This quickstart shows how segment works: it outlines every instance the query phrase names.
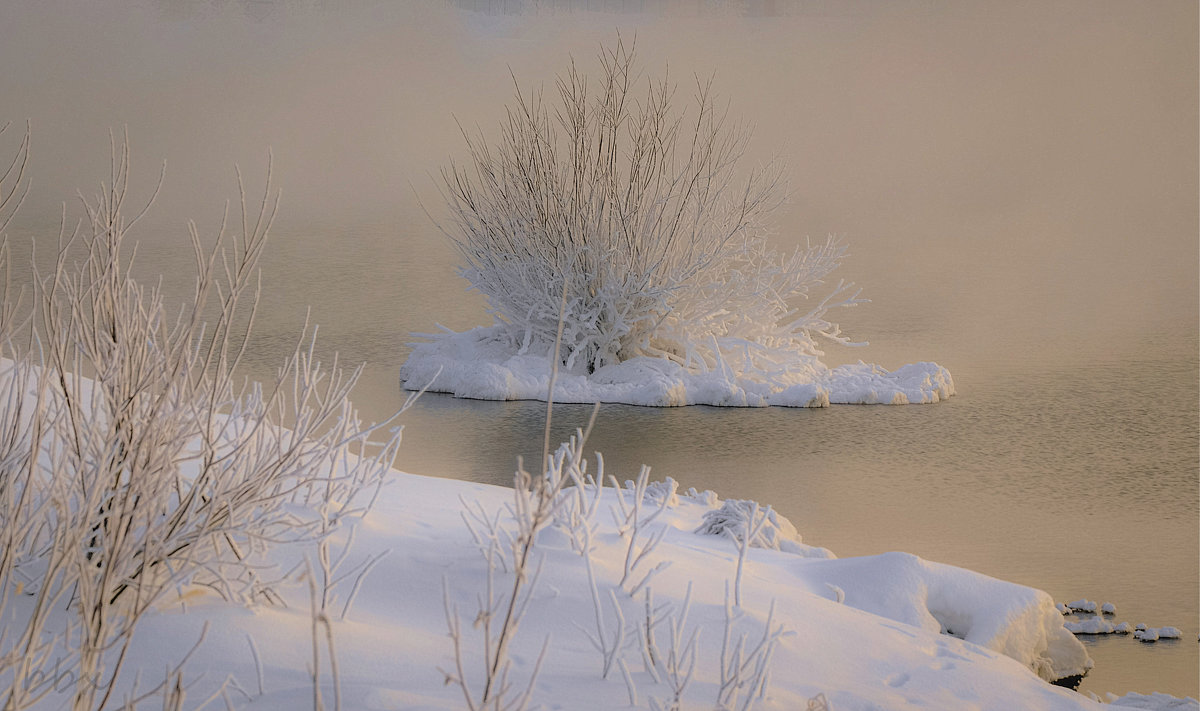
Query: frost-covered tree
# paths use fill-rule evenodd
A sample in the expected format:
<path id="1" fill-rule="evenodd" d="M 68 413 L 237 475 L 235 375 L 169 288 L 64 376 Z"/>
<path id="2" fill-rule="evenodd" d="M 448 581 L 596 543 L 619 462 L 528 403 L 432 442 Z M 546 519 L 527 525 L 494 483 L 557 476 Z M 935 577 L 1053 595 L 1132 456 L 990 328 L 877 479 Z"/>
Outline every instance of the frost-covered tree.
<path id="1" fill-rule="evenodd" d="M 557 80 L 552 98 L 518 89 L 494 143 L 465 131 L 469 158 L 442 171 L 451 218 L 442 227 L 466 261 L 460 272 L 486 297 L 490 309 L 524 352 L 554 342 L 562 312 L 562 360 L 569 370 L 585 368 L 587 372 L 637 356 L 668 358 L 696 372 L 730 367 L 740 373 L 775 373 L 800 357 L 819 355 L 814 335 L 845 342 L 837 326 L 824 318 L 830 308 L 859 301 L 844 283 L 814 303 L 807 300 L 844 255 L 844 247 L 833 240 L 781 254 L 770 246 L 771 216 L 783 199 L 782 173 L 777 161 L 746 171 L 738 169 L 750 134 L 713 95 L 711 82 L 698 81 L 691 101 L 683 102 L 669 76 L 639 77 L 634 48 L 618 40 L 614 47 L 600 49 L 598 76 L 589 78 L 573 62 Z"/>

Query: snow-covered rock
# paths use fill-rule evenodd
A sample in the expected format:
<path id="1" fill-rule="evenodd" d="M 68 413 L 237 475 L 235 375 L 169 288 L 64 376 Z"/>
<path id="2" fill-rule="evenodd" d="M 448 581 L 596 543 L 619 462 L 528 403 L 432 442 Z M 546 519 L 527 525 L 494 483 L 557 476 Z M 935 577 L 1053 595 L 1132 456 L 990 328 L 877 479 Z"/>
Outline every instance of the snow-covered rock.
<path id="1" fill-rule="evenodd" d="M 1066 607 L 1075 612 L 1080 612 L 1095 613 L 1098 607 L 1097 603 L 1093 601 L 1085 599 L 1079 599 L 1066 604 Z"/>
<path id="2" fill-rule="evenodd" d="M 1171 626 L 1166 626 L 1159 628 L 1151 628 L 1147 627 L 1143 624 L 1139 624 L 1134 632 L 1134 638 L 1144 642 L 1153 642 L 1163 639 L 1178 639 L 1182 637 L 1182 633 L 1178 628 Z"/>
<path id="3" fill-rule="evenodd" d="M 1127 622 L 1116 624 L 1102 618 L 1093 616 L 1079 621 L 1068 621 L 1064 623 L 1065 628 L 1073 634 L 1093 635 L 1108 634 L 1127 634 L 1132 630 Z"/>
<path id="4" fill-rule="evenodd" d="M 800 356 L 771 373 L 737 373 L 725 367 L 697 373 L 670 359 L 641 356 L 601 368 L 590 374 L 559 369 L 553 400 L 564 403 L 610 402 L 659 407 L 700 404 L 739 407 L 785 406 L 790 407 L 823 407 L 832 404 L 890 404 L 933 403 L 951 397 L 955 391 L 952 377 L 944 367 L 928 362 L 909 364 L 890 372 L 876 365 L 861 363 L 829 368 L 812 356 Z M 502 325 L 435 334 L 417 334 L 431 340 L 416 344 L 399 373 L 405 387 L 413 391 L 424 388 L 465 398 L 493 400 L 545 400 L 551 371 L 548 356 L 522 352 Z"/>

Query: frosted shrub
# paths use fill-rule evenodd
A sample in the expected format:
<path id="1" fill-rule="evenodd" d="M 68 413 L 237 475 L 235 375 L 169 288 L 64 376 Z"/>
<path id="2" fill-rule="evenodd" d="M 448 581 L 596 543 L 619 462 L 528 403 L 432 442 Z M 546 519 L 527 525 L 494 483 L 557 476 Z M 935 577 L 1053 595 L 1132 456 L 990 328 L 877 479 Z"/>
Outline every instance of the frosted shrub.
<path id="1" fill-rule="evenodd" d="M 557 79 L 554 99 L 544 102 L 540 92 L 526 95 L 519 88 L 494 144 L 465 133 L 470 159 L 442 171 L 451 218 L 442 226 L 466 262 L 461 274 L 482 294 L 520 352 L 544 353 L 552 347 L 562 311 L 562 362 L 568 369 L 588 372 L 638 356 L 666 357 L 693 372 L 723 371 L 756 374 L 770 380 L 819 353 L 814 335 L 845 342 L 837 326 L 824 318 L 829 308 L 857 303 L 856 294 L 840 283 L 825 297 L 797 308 L 839 263 L 845 248 L 832 239 L 785 254 L 769 247 L 770 217 L 782 200 L 780 168 L 775 162 L 743 174 L 737 169 L 748 140 L 747 130 L 731 121 L 706 82 L 698 82 L 694 99 L 683 109 L 670 78 L 642 80 L 637 73 L 634 49 L 620 43 L 600 51 L 598 80 L 590 79 L 573 64 Z"/>
<path id="2" fill-rule="evenodd" d="M 29 707 L 45 694 L 73 686 L 72 710 L 85 711 L 108 705 L 138 622 L 168 595 L 200 586 L 238 602 L 279 602 L 272 584 L 279 574 L 263 564 L 268 547 L 285 540 L 320 541 L 331 534 L 336 521 L 360 513 L 394 461 L 400 432 L 374 440 L 379 428 L 361 424 L 347 397 L 358 375 L 320 364 L 309 347 L 299 347 L 268 384 L 248 383 L 236 374 L 247 347 L 258 297 L 258 261 L 277 207 L 268 185 L 256 210 L 242 196 L 240 224 L 226 226 L 207 248 L 192 227 L 196 272 L 192 298 L 177 310 L 165 306 L 161 286 L 144 287 L 129 276 L 133 250 L 126 234 L 144 213 L 125 210 L 129 164 L 127 145 L 113 145 L 112 177 L 93 200 L 83 200 L 84 219 L 72 234 L 63 232 L 53 266 L 43 274 L 35 266 L 32 315 L 19 312 L 5 277 L 8 253 L 0 244 L 0 272 L 6 300 L 0 311 L 0 621 L 0 707 L 13 711 Z M 25 138 L 14 169 L 0 177 L 0 228 L 18 200 L 28 142 Z"/>

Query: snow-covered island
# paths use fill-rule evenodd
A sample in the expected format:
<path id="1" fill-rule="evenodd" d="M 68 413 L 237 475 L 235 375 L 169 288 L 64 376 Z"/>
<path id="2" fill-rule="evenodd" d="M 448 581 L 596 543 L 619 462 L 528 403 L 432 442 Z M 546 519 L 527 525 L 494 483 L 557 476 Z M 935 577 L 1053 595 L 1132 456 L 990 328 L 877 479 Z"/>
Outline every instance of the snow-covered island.
<path id="1" fill-rule="evenodd" d="M 864 363 L 827 368 L 819 343 L 854 345 L 828 317 L 831 310 L 863 304 L 855 285 L 830 278 L 846 255 L 846 246 L 835 237 L 779 249 L 773 244 L 775 210 L 786 200 L 785 171 L 779 161 L 739 170 L 750 135 L 701 82 L 691 102 L 684 102 L 664 69 L 661 77 L 643 75 L 631 43 L 616 42 L 600 48 L 593 77 L 571 61 L 547 98 L 526 96 L 519 85 L 493 146 L 481 133 L 464 132 L 469 157 L 441 172 L 446 214 L 438 224 L 461 258 L 460 274 L 486 301 L 495 323 L 459 333 L 422 334 L 429 342 L 415 344 L 399 375 L 406 388 L 451 393 L 459 397 L 496 400 L 553 398 L 556 402 L 609 402 L 651 406 L 706 405 L 820 407 L 833 403 L 898 404 L 938 402 L 955 394 L 950 372 L 935 363 L 912 363 L 892 372 Z M 551 370 L 560 376 L 550 393 Z"/>
<path id="2" fill-rule="evenodd" d="M 724 367 L 702 370 L 690 369 L 670 359 L 641 356 L 599 368 L 590 374 L 582 370 L 558 372 L 553 396 L 554 402 L 573 403 L 607 402 L 660 407 L 689 405 L 823 407 L 832 404 L 900 404 L 936 403 L 955 394 L 953 378 L 947 369 L 931 361 L 909 364 L 892 371 L 864 362 L 829 368 L 815 356 L 796 354 L 792 363 L 767 377 L 762 373 Z M 546 399 L 549 387 L 552 346 L 544 346 L 541 353 L 525 351 L 505 324 L 467 330 L 431 335 L 429 341 L 415 344 L 399 375 L 407 389 L 449 393 L 464 398 L 491 400 Z"/>

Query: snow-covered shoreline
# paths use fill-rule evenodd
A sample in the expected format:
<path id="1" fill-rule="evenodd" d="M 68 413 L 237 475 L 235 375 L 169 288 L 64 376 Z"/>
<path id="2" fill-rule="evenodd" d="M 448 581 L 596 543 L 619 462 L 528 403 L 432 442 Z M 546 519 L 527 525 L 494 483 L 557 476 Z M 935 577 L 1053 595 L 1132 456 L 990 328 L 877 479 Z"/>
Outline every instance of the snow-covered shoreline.
<path id="1" fill-rule="evenodd" d="M 861 363 L 830 368 L 814 357 L 796 353 L 794 362 L 780 365 L 778 371 L 748 373 L 720 367 L 696 373 L 667 358 L 636 357 L 620 363 L 599 368 L 594 373 L 560 372 L 555 383 L 554 401 L 565 403 L 605 402 L 658 407 L 696 405 L 743 407 L 779 406 L 794 407 L 821 407 L 833 404 L 897 404 L 936 403 L 955 394 L 952 376 L 943 366 L 928 362 L 909 364 L 890 372 L 876 365 Z M 489 400 L 544 400 L 548 391 L 550 367 L 548 358 L 515 343 L 504 326 L 479 327 L 458 333 L 422 334 L 429 341 L 413 344 L 413 350 L 400 371 L 400 378 L 410 390 L 428 389 L 465 398 Z"/>
<path id="2" fill-rule="evenodd" d="M 328 590 L 329 644 L 314 622 L 304 561 L 314 561 L 316 544 L 290 543 L 275 546 L 268 560 L 279 571 L 292 571 L 275 587 L 283 605 L 246 607 L 224 601 L 207 587 L 179 588 L 142 619 L 117 687 L 117 699 L 158 684 L 165 670 L 191 654 L 180 676 L 189 698 L 269 711 L 313 707 L 313 654 L 326 709 L 338 694 L 345 709 L 433 711 L 464 708 L 462 690 L 447 682 L 454 670 L 453 644 L 447 634 L 447 608 L 461 614 L 467 680 L 477 691 L 484 651 L 474 608 L 487 589 L 488 571 L 479 521 L 491 521 L 500 542 L 510 533 L 514 489 L 392 471 L 370 513 L 344 526 L 331 542 L 336 564 L 349 573 Z M 1092 698 L 1046 682 L 1085 671 L 1092 664 L 1083 646 L 1067 631 L 1051 597 L 1041 591 L 903 553 L 839 559 L 827 550 L 805 544 L 789 521 L 774 513 L 746 555 L 743 605 L 733 613 L 732 632 L 754 638 L 769 620 L 783 632 L 769 664 L 769 681 L 753 709 L 797 709 L 820 697 L 835 711 L 906 708 L 1063 710 L 1100 708 Z M 527 707 L 593 710 L 669 707 L 671 694 L 661 672 L 650 671 L 633 630 L 646 620 L 646 591 L 631 596 L 618 584 L 629 541 L 618 532 L 618 499 L 631 506 L 635 489 L 629 482 L 620 490 L 606 486 L 596 499 L 591 556 L 598 590 L 612 590 L 629 632 L 618 652 L 628 675 L 601 676 L 602 657 L 588 640 L 599 621 L 612 632 L 619 624 L 610 611 L 595 611 L 586 567 L 566 525 L 549 524 L 538 535 L 535 549 L 541 563 L 527 613 L 511 642 L 512 685 L 525 685 L 544 644 L 548 648 Z M 668 619 L 654 634 L 659 655 L 671 648 L 669 624 L 686 604 L 689 611 L 680 631 L 697 639 L 696 668 L 679 708 L 711 708 L 718 691 L 729 587 L 738 565 L 737 537 L 714 535 L 745 502 L 720 501 L 712 492 L 681 491 L 669 480 L 644 487 L 644 514 L 659 513 L 641 532 L 641 542 L 662 535 L 642 569 L 662 567 L 651 583 L 653 614 Z M 1113 702 L 1142 709 L 1196 709 L 1195 700 L 1131 693 Z M 51 695 L 35 708 L 56 708 L 67 701 L 73 680 L 65 670 Z M 493 568 L 494 589 L 503 591 L 512 572 Z"/>
<path id="3" fill-rule="evenodd" d="M 808 707 L 850 711 L 909 708 L 1051 711 L 1098 708 L 1097 699 L 1048 683 L 1086 674 L 1093 664 L 1085 648 L 1065 626 L 1059 606 L 1043 591 L 899 552 L 843 559 L 803 541 L 794 524 L 769 508 L 646 479 L 603 487 L 603 458 L 583 462 L 581 445 L 552 459 L 551 472 L 564 470 L 565 453 L 573 451 L 574 472 L 590 481 L 558 491 L 551 517 L 535 528 L 532 562 L 518 606 L 526 611 L 507 643 L 509 699 L 529 698 L 511 708 L 557 708 L 585 711 L 625 708 L 799 709 Z M 284 711 L 302 707 L 432 711 L 464 708 L 463 685 L 477 702 L 495 619 L 479 606 L 487 599 L 500 610 L 515 578 L 509 553 L 519 538 L 519 490 L 388 470 L 370 510 L 339 517 L 326 543 L 302 535 L 266 546 L 255 569 L 269 582 L 271 603 L 226 600 L 216 586 L 173 583 L 139 619 L 114 687 L 114 700 L 137 699 L 165 681 L 180 686 L 200 706 Z M 70 663 L 50 666 L 25 680 L 46 697 L 30 708 L 51 710 L 68 704 L 78 678 Z M 1129 693 L 1110 703 L 1158 710 L 1200 708 L 1195 700 Z M 5 624 L 20 629 L 34 599 L 16 588 Z M 766 653 L 756 656 L 756 640 L 770 638 Z M 744 658 L 748 666 L 731 672 L 731 664 Z M 347 453 L 338 466 L 353 464 Z"/>
<path id="4" fill-rule="evenodd" d="M 739 624 L 761 627 L 770 604 L 786 633 L 774 655 L 769 692 L 754 708 L 796 710 L 820 693 L 836 711 L 921 707 L 941 709 L 1097 709 L 1091 698 L 1050 684 L 1040 677 L 1076 672 L 1089 663 L 1085 650 L 1062 626 L 1061 616 L 1046 593 L 899 553 L 836 560 L 804 546 L 785 523 L 779 550 L 751 549 L 746 582 L 747 601 Z M 461 709 L 461 691 L 444 683 L 453 663 L 442 596 L 467 613 L 483 590 L 487 567 L 460 516 L 465 501 L 490 514 L 511 503 L 511 489 L 396 472 L 367 517 L 357 524 L 350 565 L 386 553 L 363 580 L 347 617 L 332 622 L 344 709 Z M 209 632 L 187 668 L 197 697 L 213 692 L 223 680 L 234 679 L 255 709 L 288 709 L 311 704 L 311 621 L 303 583 L 295 582 L 285 596 L 289 607 L 253 609 L 227 605 L 202 590 L 187 590 L 144 621 L 129 664 L 150 674 L 183 654 L 206 624 Z M 538 550 L 546 557 L 529 613 L 513 641 L 514 683 L 522 684 L 546 639 L 552 649 L 533 690 L 531 707 L 585 709 L 631 708 L 625 682 L 600 678 L 600 658 L 584 634 L 593 616 L 582 559 L 552 526 L 539 537 Z M 675 606 L 690 590 L 691 610 L 687 629 L 700 629 L 698 664 L 682 708 L 710 707 L 716 688 L 724 589 L 736 566 L 736 547 L 727 537 L 699 535 L 694 529 L 719 503 L 710 495 L 672 496 L 659 522 L 667 528 L 657 554 L 673 563 L 654 580 L 653 604 Z M 595 553 L 602 585 L 614 583 L 625 546 L 610 524 L 600 526 Z M 643 668 L 635 648 L 625 654 L 641 707 L 667 693 Z M 1143 708 L 1195 708 L 1175 698 L 1129 695 L 1120 702 Z M 276 559 L 282 566 L 297 562 L 306 552 L 293 546 Z M 634 621 L 643 601 L 623 597 L 621 604 Z M 465 651 L 475 672 L 483 654 L 468 640 Z M 333 692 L 327 659 L 321 662 L 326 702 Z M 349 581 L 337 593 L 339 610 L 349 595 Z M 609 489 L 601 506 L 614 503 Z"/>

